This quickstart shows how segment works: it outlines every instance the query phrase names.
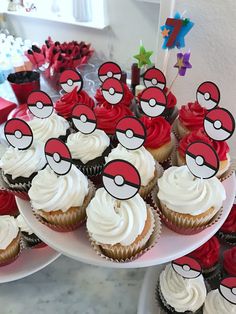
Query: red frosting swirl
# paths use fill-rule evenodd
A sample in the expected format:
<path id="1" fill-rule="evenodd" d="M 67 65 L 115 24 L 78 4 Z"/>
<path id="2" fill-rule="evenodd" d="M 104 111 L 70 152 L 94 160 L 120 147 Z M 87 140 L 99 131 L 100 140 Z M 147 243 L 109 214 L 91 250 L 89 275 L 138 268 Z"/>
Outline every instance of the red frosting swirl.
<path id="1" fill-rule="evenodd" d="M 228 275 L 232 276 L 236 276 L 236 246 L 232 248 L 227 250 L 223 253 L 224 258 L 223 265 L 224 269 L 228 274 Z"/>
<path id="2" fill-rule="evenodd" d="M 171 140 L 171 127 L 169 123 L 162 117 L 151 118 L 144 116 L 139 119 L 143 122 L 143 123 L 146 129 L 146 139 L 144 145 L 145 147 L 150 148 L 158 148 L 160 147 Z"/>
<path id="3" fill-rule="evenodd" d="M 133 95 L 129 88 L 126 84 L 122 84 L 124 89 L 124 94 L 123 98 L 119 104 L 125 105 L 126 106 L 130 106 L 132 100 L 134 96 Z M 102 93 L 101 88 L 97 89 L 95 96 L 94 96 L 98 104 L 99 105 L 103 104 L 107 105 L 108 104 L 104 97 Z"/>
<path id="4" fill-rule="evenodd" d="M 205 116 L 207 112 L 207 110 L 199 105 L 198 102 L 194 102 L 196 103 L 189 103 L 185 105 L 183 105 L 179 111 L 179 119 L 182 124 L 188 129 L 191 131 L 193 131 L 197 130 L 202 127 L 203 127 L 203 121 Z"/>
<path id="5" fill-rule="evenodd" d="M 14 216 L 18 214 L 18 208 L 16 203 L 15 198 L 13 194 L 6 191 L 1 190 L 0 193 L 0 215 L 12 215 Z"/>
<path id="6" fill-rule="evenodd" d="M 229 215 L 224 223 L 220 229 L 220 231 L 227 233 L 236 233 L 236 204 L 234 204 L 231 210 Z M 236 261 L 235 262 L 236 264 Z"/>
<path id="7" fill-rule="evenodd" d="M 228 144 L 224 141 L 213 141 L 213 146 L 216 151 L 218 156 L 221 162 L 222 161 L 227 160 L 227 154 L 228 154 L 230 149 L 229 148 Z"/>
<path id="8" fill-rule="evenodd" d="M 75 105 L 82 104 L 89 106 L 91 108 L 95 107 L 94 106 L 94 100 L 84 91 L 83 90 L 78 93 L 77 92 L 77 88 L 74 88 L 73 91 L 62 96 L 55 104 L 55 109 L 58 114 L 67 119 L 71 117 L 72 111 Z"/>
<path id="9" fill-rule="evenodd" d="M 111 135 L 115 134 L 116 126 L 120 119 L 126 116 L 132 116 L 132 112 L 128 109 L 128 107 L 121 105 L 123 104 L 113 105 L 113 106 L 109 104 L 105 103 L 101 105 L 97 105 L 94 109 L 94 112 L 96 116 L 97 120 L 97 128 L 100 129 L 104 130 L 107 134 Z"/>
<path id="10" fill-rule="evenodd" d="M 212 267 L 219 261 L 220 245 L 219 241 L 216 236 L 213 236 L 211 239 L 194 251 L 189 254 L 189 255 L 198 261 L 203 269 L 208 269 Z"/>

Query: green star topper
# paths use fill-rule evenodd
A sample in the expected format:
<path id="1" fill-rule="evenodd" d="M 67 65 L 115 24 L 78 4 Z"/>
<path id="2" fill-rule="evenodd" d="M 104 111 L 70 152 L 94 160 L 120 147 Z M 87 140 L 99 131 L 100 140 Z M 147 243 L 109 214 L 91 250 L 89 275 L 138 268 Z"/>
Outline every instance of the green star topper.
<path id="1" fill-rule="evenodd" d="M 153 53 L 153 51 L 146 51 L 146 50 L 143 45 L 141 41 L 140 43 L 139 54 L 135 55 L 134 54 L 134 58 L 138 60 L 138 67 L 141 68 L 146 65 L 151 65 L 152 63 L 150 59 L 150 58 Z"/>

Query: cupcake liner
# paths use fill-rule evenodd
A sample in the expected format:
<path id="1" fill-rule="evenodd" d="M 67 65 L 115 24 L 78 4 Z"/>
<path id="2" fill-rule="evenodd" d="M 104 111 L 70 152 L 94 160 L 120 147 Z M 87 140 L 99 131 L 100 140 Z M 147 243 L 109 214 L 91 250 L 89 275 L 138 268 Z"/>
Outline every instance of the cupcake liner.
<path id="1" fill-rule="evenodd" d="M 47 226 L 55 231 L 61 232 L 65 232 L 72 231 L 76 229 L 85 222 L 86 218 L 86 209 L 88 205 L 95 193 L 95 188 L 91 181 L 89 184 L 89 190 L 88 194 L 85 198 L 84 202 L 79 208 L 79 210 L 76 210 L 64 212 L 54 215 L 50 216 L 46 214 L 45 216 L 43 211 L 41 211 L 35 212 L 35 211 L 32 205 L 31 206 L 35 216 L 41 223 Z M 49 220 L 50 217 L 50 222 Z"/>
<path id="2" fill-rule="evenodd" d="M 0 253 L 0 267 L 5 266 L 15 261 L 19 256 L 23 248 L 23 245 L 21 239 L 20 232 L 19 232 L 17 237 L 13 240 L 7 248 L 1 252 Z"/>
<path id="3" fill-rule="evenodd" d="M 213 270 L 209 273 L 205 273 L 203 269 L 203 275 L 206 282 L 207 282 L 211 289 L 217 289 L 219 287 L 221 279 L 221 270 L 220 265 L 221 264 L 217 263 Z M 210 271 L 209 269 L 208 272 Z"/>
<path id="4" fill-rule="evenodd" d="M 32 248 L 36 246 L 41 244 L 42 242 L 35 234 L 29 235 L 24 232 L 21 232 L 21 237 L 23 244 L 23 245 L 25 249 Z"/>
<path id="5" fill-rule="evenodd" d="M 223 173 L 219 179 L 222 183 L 224 181 L 233 175 L 235 175 L 236 167 L 236 160 L 232 160 L 231 164 L 228 170 L 224 173 Z"/>
<path id="6" fill-rule="evenodd" d="M 89 177 L 93 176 L 97 176 L 97 175 L 101 174 L 102 171 L 104 167 L 105 163 L 105 161 L 103 164 L 92 166 L 77 166 L 78 169 L 84 174 Z"/>
<path id="7" fill-rule="evenodd" d="M 156 148 L 150 149 L 152 148 L 147 148 L 147 149 L 153 157 L 156 160 L 161 164 L 162 164 L 168 160 L 170 155 L 171 155 L 174 145 L 171 137 L 171 140 L 167 143 L 166 143 L 162 146 L 168 146 L 167 148 L 163 147 Z"/>
<path id="8" fill-rule="evenodd" d="M 177 119 L 173 122 L 172 127 L 172 131 L 178 141 L 181 139 L 178 133 L 177 125 L 178 121 L 178 119 Z"/>
<path id="9" fill-rule="evenodd" d="M 136 253 L 135 252 L 135 251 L 140 248 L 134 248 L 132 251 L 124 252 L 130 255 L 132 255 L 133 252 L 135 254 L 129 258 L 119 259 L 106 256 L 98 242 L 94 241 L 91 237 L 91 235 L 89 235 L 89 239 L 92 246 L 96 253 L 103 258 L 109 261 L 118 262 L 120 263 L 131 262 L 138 258 L 154 247 L 157 243 L 161 233 L 161 222 L 160 218 L 158 214 L 152 207 L 148 207 L 152 212 L 152 213 L 154 220 L 154 228 L 152 233 L 144 248 L 143 248 Z M 123 252 L 121 252 L 122 256 Z"/>
<path id="10" fill-rule="evenodd" d="M 232 246 L 236 245 L 236 233 L 225 233 L 222 231 L 218 231 L 217 235 L 218 237 L 229 245 Z"/>
<path id="11" fill-rule="evenodd" d="M 2 172 L 0 175 L 0 190 L 3 190 L 13 194 L 17 197 L 18 197 L 24 200 L 29 200 L 28 192 L 27 192 L 23 189 L 21 188 L 23 187 L 19 187 L 19 189 L 13 189 L 9 187 L 3 179 Z"/>
<path id="12" fill-rule="evenodd" d="M 178 144 L 179 144 L 178 140 L 175 134 L 173 132 L 172 135 L 172 140 L 174 144 L 174 146 L 172 152 L 170 156 L 171 164 L 171 166 L 178 166 L 177 156 L 176 152 L 177 153 Z"/>

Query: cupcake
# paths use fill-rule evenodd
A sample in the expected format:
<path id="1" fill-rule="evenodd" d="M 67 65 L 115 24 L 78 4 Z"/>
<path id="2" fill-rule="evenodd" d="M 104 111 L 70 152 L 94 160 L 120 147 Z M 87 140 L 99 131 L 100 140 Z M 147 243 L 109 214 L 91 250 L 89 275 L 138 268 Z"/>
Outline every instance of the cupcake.
<path id="1" fill-rule="evenodd" d="M 111 150 L 110 145 L 110 139 L 103 130 L 96 129 L 95 131 L 90 134 L 84 134 L 80 132 L 74 133 L 69 136 L 66 143 L 71 153 L 72 158 L 75 165 L 86 175 L 90 176 L 99 174 L 102 170 L 105 163 L 105 156 L 107 156 Z"/>
<path id="2" fill-rule="evenodd" d="M 224 223 L 220 229 L 218 235 L 219 233 L 220 238 L 226 241 L 227 243 L 235 245 L 236 243 L 236 204 L 234 204 L 231 210 L 229 215 Z"/>
<path id="3" fill-rule="evenodd" d="M 24 242 L 24 245 L 27 247 L 38 247 L 44 244 L 43 243 L 43 242 L 35 235 L 33 231 L 30 227 L 26 222 L 22 215 L 18 215 L 16 219 L 17 220 L 17 224 L 21 232 L 21 235 Z"/>
<path id="4" fill-rule="evenodd" d="M 216 152 L 219 158 L 220 163 L 219 164 L 219 169 L 216 175 L 219 178 L 223 176 L 230 167 L 230 159 L 229 150 L 230 150 L 228 145 L 227 142 L 223 141 L 212 141 L 212 145 Z"/>
<path id="5" fill-rule="evenodd" d="M 61 117 L 55 113 L 54 113 L 46 119 L 42 119 L 34 117 L 32 120 L 28 121 L 29 126 L 31 127 L 33 133 L 34 141 L 39 141 L 43 143 L 46 143 L 48 139 L 53 138 L 59 138 L 64 141 L 65 141 L 70 132 L 69 127 L 70 129 L 69 123 L 62 117 Z"/>
<path id="6" fill-rule="evenodd" d="M 0 266 L 3 266 L 12 262 L 17 258 L 20 252 L 20 234 L 18 226 L 16 220 L 13 216 L 5 215 L 1 216 L 0 217 Z"/>
<path id="7" fill-rule="evenodd" d="M 210 291 L 208 294 L 207 294 L 203 309 L 203 314 L 235 314 L 236 312 L 236 308 L 235 304 L 231 303 L 224 298 L 220 293 L 218 289 Z"/>
<path id="8" fill-rule="evenodd" d="M 64 118 L 69 121 L 71 121 L 72 111 L 75 106 L 76 105 L 81 104 L 86 105 L 93 109 L 94 105 L 94 101 L 86 92 L 82 90 L 79 92 L 77 92 L 77 87 L 76 87 L 70 92 L 65 94 L 58 100 L 56 102 L 54 106 L 57 113 Z"/>
<path id="9" fill-rule="evenodd" d="M 145 141 L 144 146 L 152 155 L 157 161 L 162 163 L 163 162 L 167 160 L 171 153 L 173 148 L 173 144 L 171 140 L 171 127 L 169 123 L 162 117 L 151 118 L 144 116 L 140 119 L 142 121 L 146 129 L 146 137 Z"/>
<path id="10" fill-rule="evenodd" d="M 29 196 L 33 210 L 42 223 L 43 222 L 53 229 L 60 231 L 66 231 L 75 229 L 86 219 L 86 208 L 93 195 L 93 189 L 90 185 L 85 175 L 72 164 L 71 170 L 65 175 L 58 176 L 49 166 L 39 172 L 32 181 L 32 185 L 29 191 Z"/>
<path id="11" fill-rule="evenodd" d="M 96 192 L 95 196 L 87 207 L 87 229 L 92 242 L 99 246 L 100 249 L 104 255 L 118 261 L 124 261 L 133 257 L 145 248 L 154 230 L 154 215 L 151 209 L 137 193 L 133 198 L 126 200 L 117 200 L 107 193 L 104 188 L 100 188 Z"/>
<path id="12" fill-rule="evenodd" d="M 223 256 L 223 276 L 232 276 L 236 277 L 236 246 L 235 246 L 232 248 L 224 251 Z"/>
<path id="13" fill-rule="evenodd" d="M 197 249 L 190 253 L 188 255 L 198 261 L 201 266 L 203 275 L 204 277 L 211 286 L 212 287 L 214 286 L 215 288 L 219 286 L 220 274 L 220 266 L 219 262 L 220 254 L 220 245 L 219 241 L 216 236 L 214 236 L 204 244 Z"/>
<path id="14" fill-rule="evenodd" d="M 140 175 L 141 179 L 141 185 L 139 193 L 142 197 L 146 197 L 151 191 L 155 185 L 157 177 L 159 174 L 156 168 L 156 163 L 154 159 L 150 153 L 143 147 L 135 150 L 129 150 L 125 148 L 119 143 L 118 146 L 111 151 L 107 158 L 105 156 L 106 163 L 112 160 L 119 159 L 125 160 L 132 164 L 138 171 Z"/>
<path id="15" fill-rule="evenodd" d="M 44 169 L 46 162 L 43 145 L 40 143 L 35 143 L 29 148 L 25 150 L 18 150 L 17 148 L 9 147 L 2 157 L 0 161 L 0 167 L 2 170 L 2 175 L 4 180 L 11 188 L 16 189 L 22 189 L 27 191 L 29 189 L 32 180 L 39 170 Z"/>
<path id="16" fill-rule="evenodd" d="M 176 123 L 176 130 L 178 134 L 179 137 L 182 138 L 186 135 L 203 127 L 203 123 L 207 110 L 204 108 L 200 106 L 198 102 L 194 102 L 196 103 L 188 103 L 187 105 L 183 105 L 179 111 L 179 116 Z"/>
<path id="17" fill-rule="evenodd" d="M 182 166 L 180 167 L 171 167 L 165 171 L 162 177 L 158 179 L 158 184 L 159 190 L 157 196 L 160 202 L 160 208 L 163 218 L 170 228 L 177 232 L 182 233 L 189 231 L 193 233 L 198 230 L 198 231 L 207 226 L 213 219 L 221 208 L 223 201 L 227 198 L 223 184 L 215 177 L 206 180 L 202 180 L 193 176 L 186 166 Z M 156 203 L 156 190 L 153 194 L 153 198 Z"/>
<path id="18" fill-rule="evenodd" d="M 11 193 L 5 190 L 0 190 L 0 215 L 6 215 L 17 216 L 19 212 L 14 195 Z"/>
<path id="19" fill-rule="evenodd" d="M 165 268 L 161 273 L 159 278 L 158 289 L 158 295 L 162 305 L 166 313 L 180 314 L 183 313 L 201 313 L 201 309 L 204 303 L 206 296 L 207 292 L 203 277 L 202 275 L 198 276 L 197 278 L 189 279 L 184 278 L 180 275 L 172 268 L 171 264 L 168 264 Z"/>

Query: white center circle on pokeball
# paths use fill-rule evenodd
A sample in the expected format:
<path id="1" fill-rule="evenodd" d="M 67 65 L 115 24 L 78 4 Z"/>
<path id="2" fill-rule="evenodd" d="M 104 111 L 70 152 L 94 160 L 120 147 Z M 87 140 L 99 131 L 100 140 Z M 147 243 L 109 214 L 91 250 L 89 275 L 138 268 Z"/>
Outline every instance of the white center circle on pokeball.
<path id="1" fill-rule="evenodd" d="M 72 79 L 68 79 L 67 82 L 68 85 L 71 86 L 73 85 L 73 80 Z"/>
<path id="2" fill-rule="evenodd" d="M 128 129 L 126 132 L 126 136 L 129 138 L 132 138 L 134 136 L 134 132 L 132 130 Z"/>
<path id="3" fill-rule="evenodd" d="M 109 88 L 109 93 L 110 95 L 114 95 L 115 93 L 115 92 L 114 88 L 110 87 L 112 88 Z"/>
<path id="4" fill-rule="evenodd" d="M 86 121 L 87 123 L 87 116 L 83 114 L 81 114 L 80 118 L 81 122 L 85 123 Z"/>
<path id="5" fill-rule="evenodd" d="M 110 71 L 109 72 L 108 70 L 107 75 L 110 79 L 113 75 L 114 74 Z"/>
<path id="6" fill-rule="evenodd" d="M 188 265 L 183 265 L 183 270 L 186 271 L 190 271 L 190 266 Z"/>
<path id="7" fill-rule="evenodd" d="M 157 81 L 154 77 L 151 81 L 153 85 L 157 85 L 158 82 Z"/>
<path id="8" fill-rule="evenodd" d="M 124 178 L 120 175 L 116 175 L 118 176 L 115 176 L 114 180 L 116 184 L 116 185 L 120 186 L 124 184 Z"/>
<path id="9" fill-rule="evenodd" d="M 59 154 L 58 153 L 54 153 L 53 156 L 53 158 L 55 162 L 59 162 L 61 159 Z"/>
<path id="10" fill-rule="evenodd" d="M 42 109 L 44 105 L 43 104 L 42 102 L 38 101 L 37 103 L 36 101 L 36 106 L 38 109 Z"/>
<path id="11" fill-rule="evenodd" d="M 232 292 L 235 296 L 236 294 L 236 288 L 232 288 Z"/>
<path id="12" fill-rule="evenodd" d="M 222 124 L 220 120 L 216 120 L 213 124 L 215 129 L 220 129 L 222 126 Z"/>
<path id="13" fill-rule="evenodd" d="M 202 156 L 197 156 L 195 160 L 197 165 L 202 166 L 204 164 L 204 160 Z"/>
<path id="14" fill-rule="evenodd" d="M 152 108 L 153 107 L 156 105 L 156 100 L 153 98 L 149 100 L 149 104 Z"/>
<path id="15" fill-rule="evenodd" d="M 16 130 L 14 134 L 16 135 L 14 136 L 18 139 L 21 139 L 23 135 L 21 131 L 17 130 Z"/>
<path id="16" fill-rule="evenodd" d="M 210 99 L 210 95 L 207 91 L 204 95 L 205 100 L 209 100 Z"/>

